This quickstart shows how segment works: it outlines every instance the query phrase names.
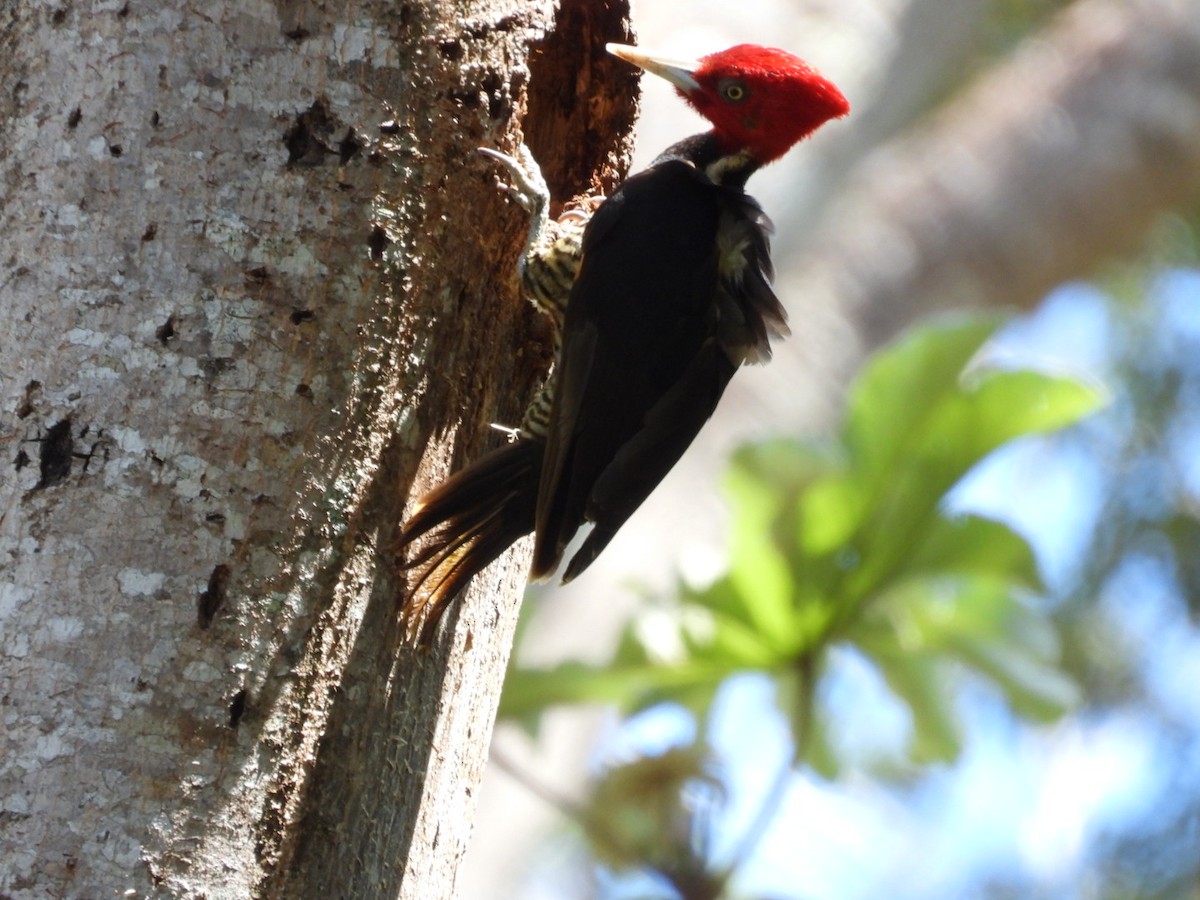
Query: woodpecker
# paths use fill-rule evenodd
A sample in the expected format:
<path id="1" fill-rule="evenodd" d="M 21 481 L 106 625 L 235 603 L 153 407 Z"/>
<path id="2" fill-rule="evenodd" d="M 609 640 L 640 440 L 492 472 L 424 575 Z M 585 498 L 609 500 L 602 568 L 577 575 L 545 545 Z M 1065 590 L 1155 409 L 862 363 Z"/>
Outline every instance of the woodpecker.
<path id="1" fill-rule="evenodd" d="M 584 571 L 675 464 L 713 412 L 732 375 L 742 364 L 767 362 L 772 339 L 787 336 L 786 312 L 771 288 L 770 220 L 744 187 L 748 178 L 829 120 L 847 115 L 850 105 L 839 90 L 805 61 L 783 50 L 745 44 L 686 63 L 648 54 L 629 46 L 609 44 L 609 52 L 672 83 L 679 95 L 712 124 L 710 130 L 673 144 L 645 170 L 628 178 L 594 209 L 549 221 L 546 185 L 526 151 L 516 160 L 490 151 L 513 175 L 512 193 L 532 215 L 530 234 L 519 267 L 524 291 L 552 320 L 559 346 L 553 372 L 510 441 L 459 472 L 423 498 L 401 530 L 398 544 L 411 577 L 405 612 L 410 635 L 427 639 L 450 601 L 470 579 L 520 537 L 535 533 L 531 579 L 546 579 L 559 567 L 570 539 L 588 522 L 594 527 L 565 567 L 564 584 Z"/>

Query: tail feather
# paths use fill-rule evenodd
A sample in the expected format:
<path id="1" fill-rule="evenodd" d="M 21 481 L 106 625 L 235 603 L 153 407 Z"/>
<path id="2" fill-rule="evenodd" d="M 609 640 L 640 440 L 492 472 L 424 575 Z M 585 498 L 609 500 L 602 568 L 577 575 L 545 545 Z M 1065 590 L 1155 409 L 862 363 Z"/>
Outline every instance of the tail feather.
<path id="1" fill-rule="evenodd" d="M 539 439 L 526 437 L 492 451 L 456 474 L 423 498 L 402 529 L 397 544 L 398 556 L 418 542 L 419 549 L 401 558 L 400 569 L 411 574 L 403 612 L 409 637 L 426 643 L 451 600 L 466 586 L 467 582 L 504 552 L 512 543 L 534 530 L 536 498 L 545 443 Z"/>

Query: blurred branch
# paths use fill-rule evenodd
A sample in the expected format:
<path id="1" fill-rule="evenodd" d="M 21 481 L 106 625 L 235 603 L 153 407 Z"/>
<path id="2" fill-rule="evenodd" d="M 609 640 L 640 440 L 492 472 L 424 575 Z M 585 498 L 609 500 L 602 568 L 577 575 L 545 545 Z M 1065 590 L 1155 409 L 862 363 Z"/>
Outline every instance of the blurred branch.
<path id="1" fill-rule="evenodd" d="M 795 243 L 779 249 L 794 254 L 825 216 L 829 203 L 835 198 L 849 176 L 876 147 L 887 142 L 932 108 L 951 86 L 959 87 L 966 68 L 979 65 L 979 52 L 995 2 L 947 3 L 943 0 L 907 0 L 899 5 L 887 36 L 870 43 L 833 53 L 823 48 L 818 65 L 847 90 L 853 109 L 851 116 L 833 128 L 821 131 L 815 139 L 755 180 L 751 193 L 763 198 L 772 196 L 767 184 L 774 178 L 792 202 L 767 205 L 781 236 L 788 234 Z M 809 20 L 800 19 L 795 30 L 780 46 L 795 46 L 805 53 L 818 48 L 810 35 L 829 14 L 824 10 Z"/>
<path id="2" fill-rule="evenodd" d="M 1159 215 L 1200 199 L 1200 4 L 1194 0 L 1082 0 L 941 112 L 922 130 L 884 145 L 864 161 L 834 205 L 822 231 L 785 267 L 783 294 L 802 294 L 786 284 L 803 285 L 804 321 L 770 370 L 779 402 L 788 403 L 796 384 L 824 379 L 823 401 L 832 402 L 866 353 L 924 314 L 949 308 L 1032 305 L 1058 282 L 1086 274 L 1107 259 L 1133 247 Z M 788 419 L 811 418 L 815 410 L 794 402 Z"/>

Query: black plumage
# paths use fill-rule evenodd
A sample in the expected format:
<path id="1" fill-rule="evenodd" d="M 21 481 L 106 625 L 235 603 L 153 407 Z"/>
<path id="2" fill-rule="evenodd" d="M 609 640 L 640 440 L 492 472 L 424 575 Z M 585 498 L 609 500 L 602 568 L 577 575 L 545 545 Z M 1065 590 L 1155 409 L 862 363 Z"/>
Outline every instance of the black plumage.
<path id="1" fill-rule="evenodd" d="M 769 338 L 786 334 L 785 311 L 770 288 L 769 219 L 741 187 L 755 166 L 750 158 L 722 159 L 712 135 L 701 135 L 675 145 L 643 172 L 629 178 L 595 211 L 582 236 L 582 257 L 567 305 L 547 435 L 525 433 L 459 472 L 423 499 L 401 532 L 402 549 L 424 537 L 424 546 L 403 564 L 414 573 L 407 608 L 410 623 L 422 621 L 426 630 L 465 583 L 520 537 L 536 532 L 532 577 L 547 578 L 559 565 L 566 545 L 585 522 L 595 526 L 564 572 L 566 582 L 585 570 L 682 455 L 713 411 L 739 364 L 769 359 Z"/>
<path id="2" fill-rule="evenodd" d="M 682 455 L 715 408 L 732 375 L 743 361 L 769 359 L 768 337 L 786 332 L 785 312 L 771 290 L 767 217 L 742 190 L 749 166 L 722 169 L 725 184 L 711 180 L 705 170 L 720 157 L 707 134 L 672 147 L 647 170 L 628 179 L 598 210 L 585 231 L 581 265 L 568 303 L 556 388 L 538 494 L 533 577 L 548 577 L 558 566 L 565 546 L 586 521 L 596 525 L 564 572 L 568 581 L 585 570 Z"/>

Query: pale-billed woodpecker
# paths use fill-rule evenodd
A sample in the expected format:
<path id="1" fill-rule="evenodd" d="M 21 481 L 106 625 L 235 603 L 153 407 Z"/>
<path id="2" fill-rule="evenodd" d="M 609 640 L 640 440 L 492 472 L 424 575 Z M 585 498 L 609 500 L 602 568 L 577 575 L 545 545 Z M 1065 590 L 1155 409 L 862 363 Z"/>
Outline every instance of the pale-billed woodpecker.
<path id="1" fill-rule="evenodd" d="M 787 335 L 786 312 L 771 289 L 770 220 L 743 188 L 750 175 L 830 120 L 847 114 L 850 106 L 840 91 L 802 59 L 778 49 L 743 44 L 689 63 L 648 56 L 628 46 L 608 45 L 611 53 L 669 81 L 683 98 L 711 123 L 712 129 L 672 145 L 644 171 L 630 177 L 593 210 L 547 220 L 548 192 L 528 151 L 518 160 L 485 150 L 508 167 L 515 184 L 509 189 L 534 218 L 519 269 L 525 294 L 553 321 L 559 346 L 554 370 L 510 442 L 463 469 L 421 500 L 401 531 L 399 549 L 421 542 L 401 565 L 411 573 L 405 613 L 410 633 L 427 637 L 448 604 L 470 579 L 526 533 L 535 533 L 531 578 L 544 579 L 557 570 L 568 543 L 585 522 L 595 525 L 566 567 L 564 583 L 581 574 L 675 464 L 712 413 L 738 366 L 770 359 L 770 339 Z"/>

